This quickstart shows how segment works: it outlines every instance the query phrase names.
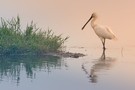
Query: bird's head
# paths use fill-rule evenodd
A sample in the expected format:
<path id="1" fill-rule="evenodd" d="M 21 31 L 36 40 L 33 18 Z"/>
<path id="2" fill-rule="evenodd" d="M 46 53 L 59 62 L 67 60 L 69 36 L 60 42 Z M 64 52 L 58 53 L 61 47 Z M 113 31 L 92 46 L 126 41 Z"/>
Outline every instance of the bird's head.
<path id="1" fill-rule="evenodd" d="M 97 13 L 93 12 L 95 13 L 92 13 L 91 18 L 92 19 L 93 18 L 97 18 Z"/>
<path id="2" fill-rule="evenodd" d="M 82 30 L 83 30 L 90 20 L 94 18 L 97 18 L 97 14 L 95 12 L 93 13 L 92 14 L 90 18 L 85 24 L 82 28 Z"/>

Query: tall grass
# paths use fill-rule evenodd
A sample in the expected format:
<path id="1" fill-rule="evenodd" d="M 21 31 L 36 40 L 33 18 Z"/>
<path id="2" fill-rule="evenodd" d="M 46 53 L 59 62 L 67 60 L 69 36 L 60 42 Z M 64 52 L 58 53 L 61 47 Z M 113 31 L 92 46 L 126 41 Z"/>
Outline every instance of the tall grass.
<path id="1" fill-rule="evenodd" d="M 48 52 L 55 52 L 62 48 L 63 43 L 68 39 L 68 37 L 64 38 L 63 39 L 61 35 L 55 35 L 53 31 L 49 29 L 45 31 L 44 31 L 39 28 L 37 28 L 36 24 L 33 23 L 33 21 L 29 24 L 26 26 L 25 30 L 23 30 L 21 29 L 21 25 L 19 16 L 16 17 L 18 18 L 13 18 L 10 20 L 6 20 L 2 18 L 1 17 L 0 28 L 0 54 L 24 54 L 28 53 L 37 54 L 42 54 Z"/>

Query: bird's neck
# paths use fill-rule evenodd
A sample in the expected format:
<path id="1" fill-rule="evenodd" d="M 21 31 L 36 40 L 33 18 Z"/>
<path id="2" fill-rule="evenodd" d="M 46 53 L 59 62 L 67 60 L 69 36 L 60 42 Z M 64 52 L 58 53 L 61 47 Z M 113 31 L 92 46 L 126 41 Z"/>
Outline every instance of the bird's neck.
<path id="1" fill-rule="evenodd" d="M 97 18 L 93 18 L 91 22 L 92 29 L 93 28 L 98 24 L 96 22 Z"/>

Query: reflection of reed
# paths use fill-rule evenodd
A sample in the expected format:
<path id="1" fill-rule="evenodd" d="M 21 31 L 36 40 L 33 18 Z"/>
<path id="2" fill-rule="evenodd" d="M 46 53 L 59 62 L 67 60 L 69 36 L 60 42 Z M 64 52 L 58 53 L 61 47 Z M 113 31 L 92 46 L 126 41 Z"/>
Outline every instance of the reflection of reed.
<path id="1" fill-rule="evenodd" d="M 115 60 L 114 58 L 108 57 L 105 56 L 105 49 L 104 49 L 102 54 L 100 58 L 95 62 L 94 61 L 94 65 L 91 67 L 90 72 L 85 66 L 85 64 L 88 64 L 86 63 L 82 65 L 82 66 L 83 71 L 88 75 L 88 79 L 89 78 L 91 83 L 97 83 L 98 75 L 100 74 L 97 74 L 102 72 L 102 70 L 109 70 L 113 64 Z"/>
<path id="2" fill-rule="evenodd" d="M 35 78 L 36 73 L 35 72 L 35 71 L 46 70 L 44 71 L 49 72 L 53 69 L 56 69 L 61 67 L 64 64 L 59 57 L 49 56 L 16 56 L 2 57 L 1 55 L 0 62 L 0 81 L 1 81 L 5 78 L 6 78 L 16 81 L 16 83 L 19 83 L 21 78 L 20 76 L 21 70 L 25 70 L 26 73 L 28 78 Z"/>

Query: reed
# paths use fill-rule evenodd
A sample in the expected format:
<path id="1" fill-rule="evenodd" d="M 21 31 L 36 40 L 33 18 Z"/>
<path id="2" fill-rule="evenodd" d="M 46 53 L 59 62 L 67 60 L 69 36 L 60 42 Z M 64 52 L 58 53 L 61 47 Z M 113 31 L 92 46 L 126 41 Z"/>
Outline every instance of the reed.
<path id="1" fill-rule="evenodd" d="M 6 20 L 2 18 L 1 17 L 0 26 L 0 54 L 4 55 L 11 54 L 41 54 L 49 52 L 55 52 L 59 51 L 62 47 L 64 43 L 68 38 L 69 37 L 62 38 L 62 35 L 55 35 L 53 31 L 49 29 L 47 30 L 42 30 L 39 28 L 37 26 L 33 21 L 29 24 L 26 26 L 25 30 L 22 30 L 21 28 L 20 17 L 18 16 L 15 18 L 10 19 L 12 20 Z"/>

